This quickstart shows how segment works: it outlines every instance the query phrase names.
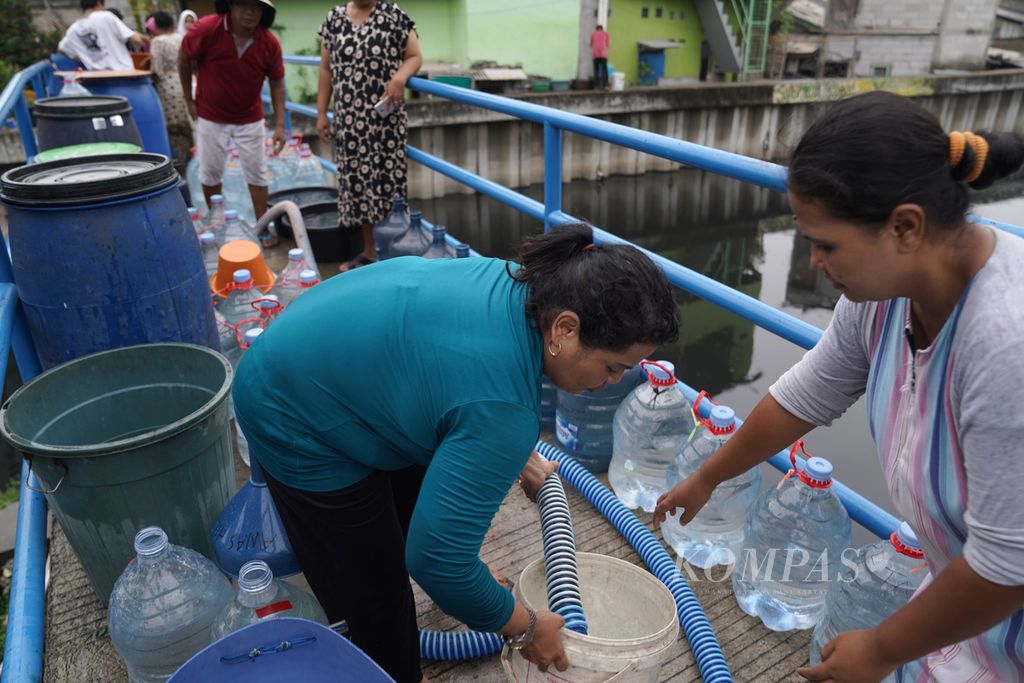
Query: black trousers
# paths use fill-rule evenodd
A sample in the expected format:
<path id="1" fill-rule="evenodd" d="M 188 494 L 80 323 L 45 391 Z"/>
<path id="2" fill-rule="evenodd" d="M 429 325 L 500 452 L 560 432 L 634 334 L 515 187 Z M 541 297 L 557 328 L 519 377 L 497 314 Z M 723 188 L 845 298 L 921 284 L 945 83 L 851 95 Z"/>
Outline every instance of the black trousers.
<path id="1" fill-rule="evenodd" d="M 422 679 L 415 602 L 405 562 L 405 538 L 426 469 L 417 466 L 393 472 L 376 471 L 364 480 L 340 490 L 320 493 L 294 489 L 279 482 L 264 471 L 267 485 L 304 574 L 331 623 L 347 619 L 350 639 L 399 683 L 418 683 Z"/>
<path id="2" fill-rule="evenodd" d="M 594 76 L 594 86 L 599 89 L 608 85 L 607 58 L 593 58 Z"/>

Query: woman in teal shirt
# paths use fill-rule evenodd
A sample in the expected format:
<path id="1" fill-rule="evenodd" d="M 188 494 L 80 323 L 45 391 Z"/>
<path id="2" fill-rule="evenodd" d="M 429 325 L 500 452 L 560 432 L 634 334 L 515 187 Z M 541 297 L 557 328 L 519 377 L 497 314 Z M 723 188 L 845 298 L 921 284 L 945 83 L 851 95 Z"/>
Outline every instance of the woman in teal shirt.
<path id="1" fill-rule="evenodd" d="M 478 555 L 485 533 L 511 485 L 522 475 L 529 494 L 554 467 L 530 456 L 539 433 L 541 373 L 570 393 L 600 389 L 679 334 L 676 307 L 667 280 L 638 249 L 622 245 L 593 245 L 591 228 L 577 224 L 526 240 L 517 265 L 498 259 L 425 260 L 417 257 L 394 259 L 329 280 L 298 299 L 250 349 L 240 365 L 233 389 L 238 420 L 260 465 L 306 578 L 331 620 L 347 619 L 352 639 L 399 683 L 422 680 L 411 576 L 444 611 L 477 630 L 500 632 L 541 668 L 568 666 L 560 638 L 561 617 L 549 612 L 532 614 L 496 582 Z"/>

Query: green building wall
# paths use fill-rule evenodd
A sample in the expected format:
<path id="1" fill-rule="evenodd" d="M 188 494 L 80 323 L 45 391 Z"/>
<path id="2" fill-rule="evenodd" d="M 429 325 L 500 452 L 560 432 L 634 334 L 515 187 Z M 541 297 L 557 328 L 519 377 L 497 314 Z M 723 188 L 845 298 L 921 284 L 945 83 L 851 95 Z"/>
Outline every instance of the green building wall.
<path id="1" fill-rule="evenodd" d="M 503 65 L 521 63 L 525 72 L 560 80 L 575 79 L 579 46 L 579 30 L 580 8 L 579 0 L 523 0 L 519 2 L 504 0 L 467 0 L 468 40 L 468 62 L 493 61 Z"/>
<path id="2" fill-rule="evenodd" d="M 529 0 L 519 3 L 496 0 L 405 0 L 397 3 L 415 21 L 425 63 L 442 62 L 458 64 L 465 68 L 475 61 L 491 61 L 503 64 L 521 64 L 527 72 L 557 79 L 575 78 L 579 33 L 579 0 Z M 328 0 L 289 0 L 277 13 L 275 28 L 285 54 L 318 53 L 317 31 L 328 11 L 338 3 Z M 292 98 L 310 101 L 316 93 L 316 72 L 315 68 L 288 66 L 287 73 L 289 94 Z"/>
<path id="3" fill-rule="evenodd" d="M 506 0 L 405 0 L 397 3 L 415 20 L 425 63 L 446 62 L 468 67 L 473 62 L 492 61 L 502 64 L 521 64 L 526 72 L 559 80 L 575 79 L 578 50 L 590 48 L 579 45 L 580 0 L 523 0 L 517 3 Z M 607 29 L 611 35 L 610 62 L 616 70 L 625 73 L 627 83 L 638 83 L 637 40 L 676 40 L 680 46 L 666 51 L 666 78 L 698 77 L 703 31 L 691 0 L 611 0 Z M 328 0 L 288 0 L 278 11 L 275 28 L 285 54 L 318 54 L 317 31 L 328 11 L 338 3 Z M 287 71 L 289 95 L 295 100 L 315 102 L 317 75 L 315 68 L 289 65 Z"/>
<path id="4" fill-rule="evenodd" d="M 406 0 L 397 4 L 415 21 L 425 61 L 464 63 L 466 54 L 465 5 L 467 0 Z M 286 7 L 279 6 L 274 29 L 281 41 L 284 54 L 319 54 L 317 31 L 329 11 L 339 3 L 328 0 L 289 0 Z M 317 77 L 315 68 L 287 65 L 287 81 L 290 98 L 298 100 L 315 101 Z"/>
<path id="5" fill-rule="evenodd" d="M 680 47 L 666 50 L 665 78 L 699 77 L 701 44 L 703 40 L 703 30 L 698 16 L 691 0 L 611 0 L 607 29 L 610 35 L 609 62 L 616 71 L 623 72 L 627 83 L 638 84 L 638 57 L 637 42 L 643 40 L 674 40 L 680 43 Z M 644 8 L 648 14 L 644 18 Z"/>

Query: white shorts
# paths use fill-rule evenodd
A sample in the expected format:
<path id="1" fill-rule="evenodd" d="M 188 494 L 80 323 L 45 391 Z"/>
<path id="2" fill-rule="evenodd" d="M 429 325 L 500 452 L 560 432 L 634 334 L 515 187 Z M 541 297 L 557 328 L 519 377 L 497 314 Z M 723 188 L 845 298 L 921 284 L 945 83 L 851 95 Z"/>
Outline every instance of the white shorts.
<path id="1" fill-rule="evenodd" d="M 246 183 L 252 186 L 268 186 L 267 164 L 265 153 L 265 126 L 262 120 L 247 124 L 220 124 L 198 117 L 195 133 L 196 153 L 199 165 L 199 180 L 203 186 L 215 186 L 221 183 L 227 160 L 227 150 L 232 141 L 237 148 Z"/>

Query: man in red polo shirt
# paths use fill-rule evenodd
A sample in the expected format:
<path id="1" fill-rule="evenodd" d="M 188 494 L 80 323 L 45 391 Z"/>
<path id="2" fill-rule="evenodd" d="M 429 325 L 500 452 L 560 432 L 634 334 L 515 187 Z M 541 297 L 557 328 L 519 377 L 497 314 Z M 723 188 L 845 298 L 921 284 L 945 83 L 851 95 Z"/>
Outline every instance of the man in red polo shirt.
<path id="1" fill-rule="evenodd" d="M 284 147 L 285 75 L 280 43 L 269 30 L 276 14 L 271 0 L 215 0 L 216 13 L 198 20 L 183 39 L 178 60 L 178 68 L 186 105 L 192 117 L 197 119 L 195 138 L 200 180 L 207 203 L 212 195 L 220 193 L 229 142 L 233 140 L 237 148 L 257 218 L 266 212 L 268 191 L 267 167 L 265 153 L 264 114 L 261 95 L 264 78 L 269 79 L 275 127 L 273 136 L 276 153 Z M 196 94 L 192 97 L 193 64 L 197 70 Z M 273 239 L 268 232 L 260 239 Z"/>

